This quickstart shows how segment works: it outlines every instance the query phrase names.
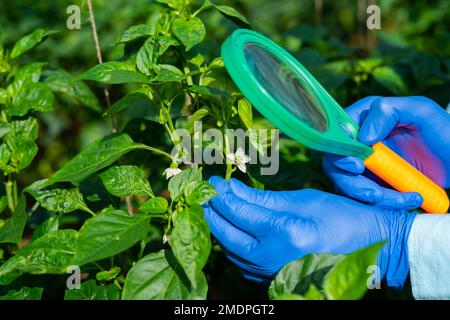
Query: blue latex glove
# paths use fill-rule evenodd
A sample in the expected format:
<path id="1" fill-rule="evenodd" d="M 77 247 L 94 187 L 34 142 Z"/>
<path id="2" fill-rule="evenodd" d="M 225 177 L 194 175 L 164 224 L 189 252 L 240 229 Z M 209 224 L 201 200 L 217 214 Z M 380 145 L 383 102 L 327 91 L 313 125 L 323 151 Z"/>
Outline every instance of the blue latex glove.
<path id="1" fill-rule="evenodd" d="M 229 183 L 218 177 L 213 177 L 209 180 L 218 193 L 205 207 L 205 218 L 209 223 L 211 231 L 225 252 L 226 256 L 243 270 L 244 276 L 254 281 L 263 281 L 271 279 L 285 264 L 311 253 L 347 254 L 361 248 L 386 240 L 387 242 L 379 256 L 378 264 L 382 275 L 390 286 L 403 286 L 409 270 L 407 251 L 407 240 L 412 223 L 416 214 L 403 211 L 393 211 L 370 206 L 342 197 L 311 189 L 295 191 L 262 191 L 251 188 L 232 178 Z"/>
<path id="2" fill-rule="evenodd" d="M 381 141 L 415 167 L 442 187 L 446 188 L 450 187 L 450 115 L 432 100 L 424 97 L 399 97 L 395 98 L 367 97 L 357 102 L 345 110 L 360 126 L 358 138 L 361 142 L 370 145 Z M 338 191 L 352 198 L 378 206 L 393 209 L 412 209 L 420 206 L 422 202 L 421 196 L 417 193 L 400 193 L 394 190 L 374 175 L 366 170 L 362 160 L 356 157 L 346 157 L 328 154 L 324 158 L 323 165 L 324 169 L 335 184 Z"/>

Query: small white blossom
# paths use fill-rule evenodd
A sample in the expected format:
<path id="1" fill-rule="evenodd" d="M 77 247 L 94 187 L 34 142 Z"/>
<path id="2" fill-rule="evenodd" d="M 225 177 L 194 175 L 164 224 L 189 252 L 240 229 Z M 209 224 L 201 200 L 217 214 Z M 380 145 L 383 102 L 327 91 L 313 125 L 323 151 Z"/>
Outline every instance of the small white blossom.
<path id="1" fill-rule="evenodd" d="M 236 151 L 235 153 L 230 153 L 226 154 L 227 163 L 233 164 L 236 165 L 239 170 L 245 173 L 246 171 L 246 163 L 250 162 L 251 160 L 250 156 L 245 155 L 244 151 L 239 147 Z"/>
<path id="2" fill-rule="evenodd" d="M 182 170 L 178 168 L 172 168 L 170 167 L 166 169 L 165 170 L 163 174 L 164 174 L 167 180 L 176 175 L 182 172 Z"/>
<path id="3" fill-rule="evenodd" d="M 169 241 L 169 236 L 166 234 L 164 234 L 163 237 L 163 244 L 164 244 Z"/>

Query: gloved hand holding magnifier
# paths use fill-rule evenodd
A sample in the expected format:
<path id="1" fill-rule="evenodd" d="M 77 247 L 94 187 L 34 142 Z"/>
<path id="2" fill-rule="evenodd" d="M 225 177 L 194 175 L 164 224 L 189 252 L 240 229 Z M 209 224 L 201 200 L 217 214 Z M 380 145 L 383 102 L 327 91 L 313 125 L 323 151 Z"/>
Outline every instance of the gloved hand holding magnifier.
<path id="1" fill-rule="evenodd" d="M 418 192 L 423 198 L 422 208 L 429 213 L 446 213 L 449 206 L 449 200 L 445 191 L 434 182 L 416 169 L 381 142 L 369 146 L 357 141 L 359 127 L 345 112 L 333 98 L 307 70 L 293 56 L 269 39 L 253 31 L 241 29 L 234 32 L 222 45 L 222 55 L 226 67 L 234 82 L 257 110 L 283 132 L 295 140 L 315 150 L 347 156 L 355 156 L 361 158 L 368 169 L 400 192 Z"/>

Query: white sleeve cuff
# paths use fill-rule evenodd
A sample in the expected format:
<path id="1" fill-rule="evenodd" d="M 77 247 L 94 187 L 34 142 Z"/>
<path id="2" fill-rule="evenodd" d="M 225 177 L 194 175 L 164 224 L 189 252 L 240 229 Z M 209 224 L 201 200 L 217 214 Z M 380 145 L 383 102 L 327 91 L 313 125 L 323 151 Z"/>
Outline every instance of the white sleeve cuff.
<path id="1" fill-rule="evenodd" d="M 450 299 L 450 215 L 432 214 L 422 214 L 415 217 L 408 239 L 408 250 L 410 269 L 410 274 L 413 294 L 416 299 Z"/>

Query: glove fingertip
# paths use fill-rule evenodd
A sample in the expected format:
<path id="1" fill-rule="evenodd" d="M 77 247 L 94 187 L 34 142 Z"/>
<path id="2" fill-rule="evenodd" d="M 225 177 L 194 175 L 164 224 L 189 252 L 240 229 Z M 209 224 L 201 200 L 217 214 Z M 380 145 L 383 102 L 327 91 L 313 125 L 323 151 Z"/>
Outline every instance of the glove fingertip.
<path id="1" fill-rule="evenodd" d="M 334 161 L 334 165 L 340 169 L 346 171 L 350 173 L 358 174 L 362 174 L 365 170 L 365 166 L 361 159 L 360 159 L 356 157 L 343 157 Z"/>
<path id="2" fill-rule="evenodd" d="M 232 192 L 239 195 L 239 194 L 249 192 L 252 188 L 247 185 L 239 180 L 232 178 L 231 178 L 229 182 L 229 185 Z"/>
<path id="3" fill-rule="evenodd" d="M 367 145 L 372 145 L 382 140 L 383 137 L 380 137 L 378 133 L 379 131 L 374 125 L 373 123 L 364 123 L 360 130 L 358 134 L 358 140 L 363 143 Z"/>
<path id="4" fill-rule="evenodd" d="M 409 210 L 417 208 L 421 206 L 423 202 L 423 198 L 419 193 L 413 192 L 409 192 L 405 193 L 402 193 L 402 197 L 401 197 L 403 201 L 400 203 L 404 208 Z"/>
<path id="5" fill-rule="evenodd" d="M 215 189 L 218 194 L 221 194 L 226 192 L 230 190 L 229 185 L 224 179 L 218 176 L 211 176 L 208 181 Z"/>

